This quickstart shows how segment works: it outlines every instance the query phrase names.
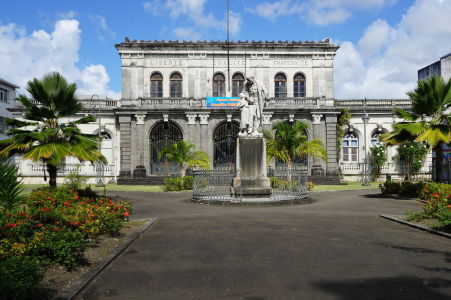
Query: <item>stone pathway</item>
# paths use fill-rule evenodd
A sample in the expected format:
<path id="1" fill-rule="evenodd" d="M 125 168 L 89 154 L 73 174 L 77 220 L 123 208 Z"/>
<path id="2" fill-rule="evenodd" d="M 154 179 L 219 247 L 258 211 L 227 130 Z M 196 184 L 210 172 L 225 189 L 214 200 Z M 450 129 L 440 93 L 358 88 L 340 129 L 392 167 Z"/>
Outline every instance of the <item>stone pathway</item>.
<path id="1" fill-rule="evenodd" d="M 359 191 L 312 193 L 315 203 L 292 206 L 264 206 L 246 207 L 199 205 L 188 201 L 190 193 L 140 193 L 136 192 L 114 193 L 132 201 L 136 210 L 135 218 L 158 217 L 159 221 L 148 230 L 88 286 L 78 298 L 83 299 L 384 299 L 451 299 L 451 240 L 382 219 L 379 213 L 401 214 L 407 209 L 420 209 L 419 203 L 412 200 L 396 200 L 378 197 L 376 190 Z"/>

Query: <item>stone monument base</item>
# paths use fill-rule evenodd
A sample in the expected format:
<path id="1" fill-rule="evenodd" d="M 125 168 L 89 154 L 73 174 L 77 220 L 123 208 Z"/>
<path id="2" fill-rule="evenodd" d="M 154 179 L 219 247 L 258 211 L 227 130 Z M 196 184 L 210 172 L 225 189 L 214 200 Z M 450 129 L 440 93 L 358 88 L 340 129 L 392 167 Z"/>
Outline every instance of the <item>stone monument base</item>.
<path id="1" fill-rule="evenodd" d="M 240 137 L 237 139 L 236 164 L 236 176 L 233 180 L 233 186 L 235 195 L 241 197 L 262 198 L 269 197 L 272 192 L 270 185 L 270 181 L 267 176 L 266 159 L 266 147 L 264 138 L 260 137 Z"/>

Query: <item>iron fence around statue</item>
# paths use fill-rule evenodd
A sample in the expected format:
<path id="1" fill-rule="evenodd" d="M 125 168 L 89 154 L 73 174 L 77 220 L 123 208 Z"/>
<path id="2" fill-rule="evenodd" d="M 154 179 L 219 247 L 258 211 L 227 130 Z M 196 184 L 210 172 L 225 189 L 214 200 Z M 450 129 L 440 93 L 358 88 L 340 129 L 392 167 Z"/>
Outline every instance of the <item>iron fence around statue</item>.
<path id="1" fill-rule="evenodd" d="M 235 174 L 234 170 L 215 169 L 213 170 L 199 170 L 193 172 L 193 199 L 200 202 L 223 202 L 238 203 L 243 201 L 243 196 L 239 194 L 235 194 L 232 184 Z M 272 189 L 272 193 L 267 202 L 297 201 L 308 198 L 307 175 L 307 169 L 303 168 L 284 169 L 279 167 L 276 171 L 272 170 L 268 173 Z"/>

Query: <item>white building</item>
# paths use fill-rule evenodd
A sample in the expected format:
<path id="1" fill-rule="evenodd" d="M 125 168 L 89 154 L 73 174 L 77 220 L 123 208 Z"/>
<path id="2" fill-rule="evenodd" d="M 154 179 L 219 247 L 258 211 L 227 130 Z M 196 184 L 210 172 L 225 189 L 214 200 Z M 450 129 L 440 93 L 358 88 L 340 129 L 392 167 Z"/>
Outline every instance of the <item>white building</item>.
<path id="1" fill-rule="evenodd" d="M 183 139 L 193 142 L 198 150 L 204 150 L 210 156 L 212 167 L 229 167 L 235 164 L 235 145 L 238 131 L 239 113 L 230 97 L 236 97 L 243 87 L 245 76 L 252 76 L 262 81 L 269 91 L 271 99 L 264 110 L 263 129 L 269 129 L 277 122 L 300 120 L 310 125 L 306 133 L 309 139 L 317 138 L 323 142 L 328 152 L 328 162 L 312 159 L 297 162 L 307 166 L 311 173 L 311 180 L 318 182 L 338 182 L 340 172 L 349 179 L 361 178 L 364 163 L 363 100 L 336 100 L 333 96 L 333 59 L 338 48 L 328 40 L 315 42 L 221 42 L 137 41 L 127 40 L 115 46 L 122 60 L 122 98 L 116 101 L 94 97 L 84 97 L 85 108 L 81 114 L 100 114 L 102 136 L 107 136 L 102 145 L 102 151 L 107 157 L 109 162 L 104 175 L 111 180 L 117 179 L 123 183 L 155 183 L 164 175 L 177 173 L 178 165 L 167 165 L 158 159 L 157 154 L 162 147 Z M 381 100 L 373 99 L 366 102 L 370 120 L 367 129 L 367 144 L 371 145 L 378 134 L 391 129 L 391 125 L 396 121 L 392 111 L 394 107 L 409 107 L 410 103 L 407 99 L 393 100 Z M 336 125 L 338 116 L 343 108 L 348 108 L 353 116 L 342 149 L 341 160 L 337 159 Z M 41 180 L 44 167 L 23 161 L 21 170 L 28 182 Z M 389 150 L 389 160 L 383 171 L 396 175 L 402 172 L 393 158 L 395 151 Z M 99 125 L 95 123 L 81 127 L 84 132 L 97 134 Z M 61 170 L 62 175 L 75 167 L 76 162 L 68 160 Z M 94 177 L 97 173 L 94 167 L 86 165 L 81 172 Z M 19 117 L 22 109 L 18 107 L 11 110 Z M 270 164 L 273 168 L 280 165 L 274 161 Z M 213 105 L 216 100 L 223 100 L 220 105 Z"/>

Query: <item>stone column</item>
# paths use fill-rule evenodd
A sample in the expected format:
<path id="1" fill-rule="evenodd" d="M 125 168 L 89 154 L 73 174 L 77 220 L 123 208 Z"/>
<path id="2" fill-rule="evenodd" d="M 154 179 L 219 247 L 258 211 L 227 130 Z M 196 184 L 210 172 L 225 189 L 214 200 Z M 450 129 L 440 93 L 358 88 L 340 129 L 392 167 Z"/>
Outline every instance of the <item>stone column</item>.
<path id="1" fill-rule="evenodd" d="M 188 124 L 187 136 L 185 139 L 191 142 L 195 145 L 196 149 L 199 149 L 200 145 L 198 145 L 198 140 L 196 135 L 197 115 L 196 113 L 190 113 L 186 112 L 185 114 L 187 118 L 187 126 Z"/>
<path id="2" fill-rule="evenodd" d="M 201 138 L 200 139 L 200 150 L 201 150 L 205 151 L 208 155 L 210 159 L 210 162 L 213 158 L 213 151 L 212 147 L 209 147 L 210 142 L 209 144 L 208 126 L 208 122 L 210 114 L 208 113 L 199 113 L 200 125 L 200 131 L 199 133 Z"/>
<path id="3" fill-rule="evenodd" d="M 136 131 L 137 129 L 136 136 L 137 138 L 136 149 L 133 149 L 134 153 L 136 156 L 136 166 L 133 172 L 133 177 L 142 178 L 142 177 L 146 177 L 146 169 L 144 165 L 144 127 L 146 115 L 144 114 L 137 114 L 135 115 L 136 119 Z"/>
<path id="4" fill-rule="evenodd" d="M 121 135 L 120 144 L 120 171 L 119 175 L 122 177 L 131 177 L 131 116 L 119 116 L 119 127 Z"/>
<path id="5" fill-rule="evenodd" d="M 324 116 L 321 114 L 312 114 L 312 123 L 313 139 L 318 139 L 322 141 L 325 147 L 327 147 L 326 135 L 326 131 L 324 127 L 321 123 L 321 118 Z M 312 169 L 311 167 L 312 172 L 312 176 L 321 176 L 325 174 L 323 162 L 321 159 L 314 157 L 313 160 Z"/>
<path id="6" fill-rule="evenodd" d="M 336 126 L 337 120 L 337 115 L 326 115 L 325 120 L 326 118 L 326 144 L 328 155 L 327 169 L 326 172 L 329 175 L 338 175 L 337 152 Z"/>

